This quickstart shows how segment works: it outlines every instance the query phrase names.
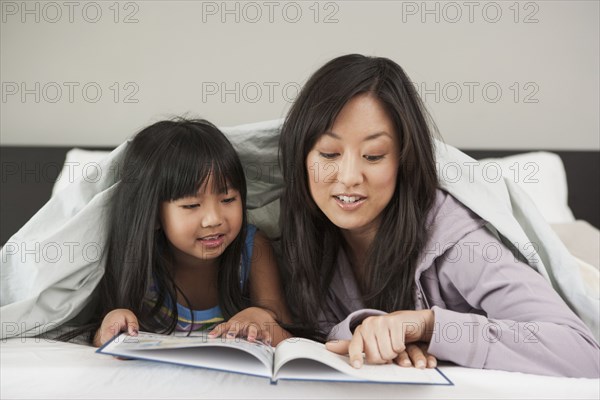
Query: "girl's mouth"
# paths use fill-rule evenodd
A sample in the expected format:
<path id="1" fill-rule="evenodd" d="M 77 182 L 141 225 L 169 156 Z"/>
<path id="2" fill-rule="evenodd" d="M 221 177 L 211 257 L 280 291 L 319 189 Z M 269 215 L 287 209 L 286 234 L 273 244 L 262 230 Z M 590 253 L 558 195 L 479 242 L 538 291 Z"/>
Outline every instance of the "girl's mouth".
<path id="1" fill-rule="evenodd" d="M 225 235 L 223 234 L 215 234 L 213 235 L 205 236 L 198 239 L 202 244 L 206 247 L 212 248 L 221 246 L 224 242 Z"/>

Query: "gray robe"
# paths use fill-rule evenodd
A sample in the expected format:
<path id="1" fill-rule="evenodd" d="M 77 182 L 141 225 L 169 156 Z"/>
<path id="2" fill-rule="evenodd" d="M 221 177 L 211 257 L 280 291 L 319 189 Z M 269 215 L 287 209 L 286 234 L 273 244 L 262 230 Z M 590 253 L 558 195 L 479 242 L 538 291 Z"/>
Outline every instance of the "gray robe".
<path id="1" fill-rule="evenodd" d="M 589 329 L 568 307 L 547 280 L 525 263 L 515 258 L 512 251 L 497 238 L 486 222 L 450 195 L 440 190 L 428 218 L 428 241 L 416 269 L 413 296 L 416 309 L 432 309 L 435 316 L 434 332 L 428 351 L 439 359 L 450 361 L 465 367 L 495 369 L 547 375 L 598 378 L 600 373 L 598 344 Z M 352 269 L 344 252 L 340 251 L 336 263 L 334 276 L 320 320 L 321 328 L 330 332 L 329 339 L 351 339 L 351 329 L 368 316 L 386 314 L 378 310 L 365 309 Z"/>

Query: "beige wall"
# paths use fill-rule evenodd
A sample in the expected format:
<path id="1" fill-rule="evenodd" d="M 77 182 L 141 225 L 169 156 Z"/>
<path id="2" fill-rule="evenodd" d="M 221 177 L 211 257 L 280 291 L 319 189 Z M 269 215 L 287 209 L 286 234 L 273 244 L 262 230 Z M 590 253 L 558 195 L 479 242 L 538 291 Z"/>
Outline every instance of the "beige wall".
<path id="1" fill-rule="evenodd" d="M 389 57 L 402 65 L 420 90 L 446 142 L 463 148 L 600 149 L 599 126 L 599 1 L 454 1 L 330 1 L 262 2 L 124 1 L 71 2 L 60 0 L 55 2 L 35 1 L 2 1 L 1 43 L 1 144 L 6 145 L 116 145 L 148 123 L 178 113 L 204 117 L 222 126 L 280 118 L 309 74 L 333 56 L 354 52 Z"/>

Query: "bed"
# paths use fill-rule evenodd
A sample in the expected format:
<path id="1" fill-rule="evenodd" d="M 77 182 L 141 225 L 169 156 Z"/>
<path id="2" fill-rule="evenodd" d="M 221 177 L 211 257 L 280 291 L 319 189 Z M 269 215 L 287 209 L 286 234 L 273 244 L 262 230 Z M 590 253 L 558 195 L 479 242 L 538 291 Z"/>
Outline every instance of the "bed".
<path id="1" fill-rule="evenodd" d="M 381 384 L 280 381 L 272 386 L 267 379 L 202 369 L 142 361 L 122 361 L 94 353 L 94 348 L 80 345 L 32 339 L 10 339 L 0 345 L 1 353 L 1 386 L 0 395 L 3 399 L 34 398 L 70 399 L 77 398 L 115 399 L 196 398 L 222 399 L 237 398 L 330 398 L 361 399 L 414 398 L 419 399 L 446 398 L 450 399 L 489 398 L 598 399 L 600 394 L 599 379 L 558 378 L 490 370 L 476 370 L 447 365 L 439 366 L 440 370 L 453 382 L 455 386 L 428 386 Z"/>
<path id="2" fill-rule="evenodd" d="M 95 349 L 86 345 L 58 342 L 49 339 L 18 337 L 2 340 L 0 344 L 0 398 L 386 398 L 600 398 L 600 380 L 550 377 L 500 371 L 468 369 L 441 362 L 439 369 L 453 382 L 453 386 L 434 386 L 303 382 L 283 381 L 271 386 L 265 379 L 229 373 L 143 361 L 122 361 L 94 353 Z M 467 154 L 476 159 L 494 163 L 505 175 L 515 171 L 515 165 L 525 168 L 537 168 L 538 185 L 525 185 L 525 189 L 554 231 L 578 261 L 581 273 L 589 291 L 597 293 L 599 284 L 598 277 L 600 236 L 599 189 L 597 184 L 600 172 L 600 155 L 598 151 L 538 153 L 511 151 L 467 150 Z M 15 147 L 0 147 L 2 162 L 2 186 L 0 206 L 2 220 L 0 237 L 2 246 L 65 183 L 64 165 L 89 165 L 106 156 L 107 148 L 79 150 L 69 148 Z M 250 219 L 257 224 L 273 239 L 277 240 L 277 229 L 271 217 L 273 202 L 250 211 Z M 527 183 L 527 179 L 521 178 L 515 183 Z M 443 170 L 439 173 L 450 174 L 451 170 Z M 444 179 L 454 179 L 448 174 Z"/>

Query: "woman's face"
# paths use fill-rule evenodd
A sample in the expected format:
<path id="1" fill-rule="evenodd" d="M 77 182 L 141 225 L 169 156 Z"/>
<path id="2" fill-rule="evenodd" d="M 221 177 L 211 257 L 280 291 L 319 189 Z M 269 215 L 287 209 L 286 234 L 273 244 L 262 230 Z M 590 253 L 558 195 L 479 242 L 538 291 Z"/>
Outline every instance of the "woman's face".
<path id="1" fill-rule="evenodd" d="M 368 94 L 362 94 L 351 99 L 342 109 L 330 129 L 321 136 L 307 155 L 306 162 L 310 192 L 316 204 L 331 222 L 343 230 L 358 234 L 375 233 L 379 225 L 382 212 L 392 198 L 395 189 L 399 160 L 399 144 L 394 125 L 384 108 L 380 100 Z"/>

